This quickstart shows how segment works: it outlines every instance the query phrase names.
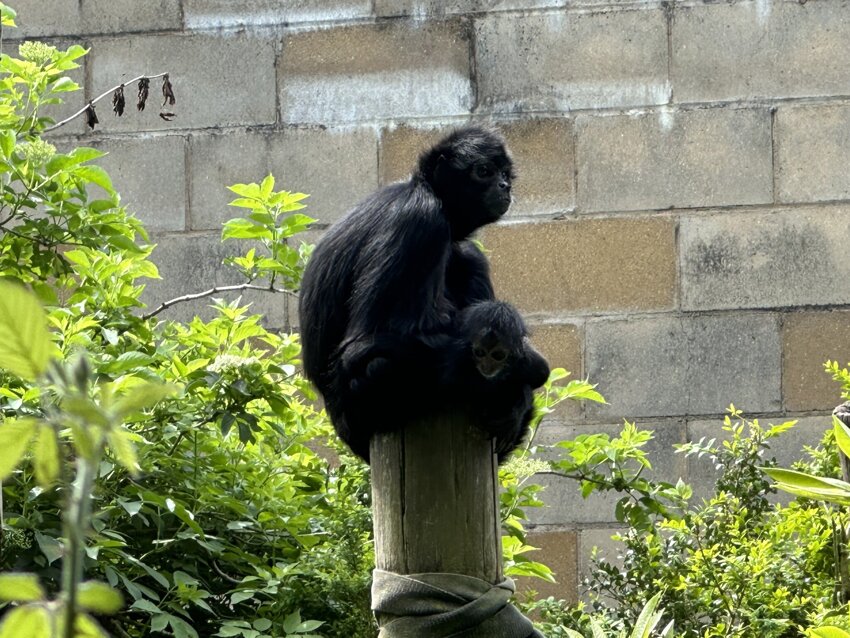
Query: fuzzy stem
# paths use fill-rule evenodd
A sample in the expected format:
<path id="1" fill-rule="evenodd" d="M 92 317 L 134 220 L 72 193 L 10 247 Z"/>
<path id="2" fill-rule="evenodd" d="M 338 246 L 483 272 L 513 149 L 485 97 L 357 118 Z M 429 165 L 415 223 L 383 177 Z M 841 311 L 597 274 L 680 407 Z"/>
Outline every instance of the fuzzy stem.
<path id="1" fill-rule="evenodd" d="M 83 579 L 83 568 L 85 545 L 85 535 L 91 515 L 91 496 L 95 475 L 97 460 L 79 456 L 76 463 L 77 471 L 69 499 L 67 514 L 63 523 L 66 545 L 62 571 L 63 589 L 65 600 L 65 615 L 64 638 L 75 638 L 75 621 L 77 613 L 77 598 L 78 590 Z"/>

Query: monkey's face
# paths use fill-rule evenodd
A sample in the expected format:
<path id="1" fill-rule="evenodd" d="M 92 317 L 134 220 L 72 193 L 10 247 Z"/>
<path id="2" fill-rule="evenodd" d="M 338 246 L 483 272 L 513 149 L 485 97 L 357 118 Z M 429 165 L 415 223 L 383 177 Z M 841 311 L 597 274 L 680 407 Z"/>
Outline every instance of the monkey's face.
<path id="1" fill-rule="evenodd" d="M 478 371 L 485 379 L 492 380 L 499 379 L 512 364 L 514 358 L 507 343 L 496 331 L 488 328 L 481 331 L 473 338 L 471 344 L 474 363 Z"/>
<path id="2" fill-rule="evenodd" d="M 464 238 L 480 227 L 496 221 L 506 213 L 512 201 L 512 185 L 514 174 L 510 160 L 504 153 L 494 157 L 480 156 L 469 162 L 460 162 L 443 176 L 447 179 L 443 182 L 442 197 L 444 207 L 452 227 L 453 236 L 457 239 Z"/>
<path id="3" fill-rule="evenodd" d="M 470 170 L 469 180 L 477 192 L 476 196 L 481 210 L 483 223 L 489 223 L 497 220 L 506 213 L 512 201 L 512 182 L 514 178 L 512 168 L 506 161 L 507 158 L 496 158 L 496 160 L 483 160 L 475 163 Z"/>

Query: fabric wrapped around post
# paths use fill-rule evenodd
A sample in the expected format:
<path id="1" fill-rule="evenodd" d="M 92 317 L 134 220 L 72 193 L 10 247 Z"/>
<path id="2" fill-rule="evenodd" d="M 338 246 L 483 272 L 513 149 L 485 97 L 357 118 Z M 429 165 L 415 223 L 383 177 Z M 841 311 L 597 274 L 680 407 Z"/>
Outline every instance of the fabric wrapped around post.
<path id="1" fill-rule="evenodd" d="M 403 575 L 377 569 L 373 571 L 372 606 L 381 627 L 379 638 L 545 638 L 533 626 L 530 620 L 521 614 L 509 601 L 515 590 L 514 582 L 509 578 L 495 585 L 480 579 L 460 574 L 432 573 Z"/>

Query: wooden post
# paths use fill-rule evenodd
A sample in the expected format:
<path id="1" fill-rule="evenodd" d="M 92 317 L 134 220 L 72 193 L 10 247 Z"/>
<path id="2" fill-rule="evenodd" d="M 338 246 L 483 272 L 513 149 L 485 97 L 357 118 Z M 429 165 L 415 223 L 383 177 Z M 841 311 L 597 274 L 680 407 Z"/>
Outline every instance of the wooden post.
<path id="1" fill-rule="evenodd" d="M 497 471 L 498 466 L 493 443 L 482 430 L 456 416 L 447 416 L 406 425 L 401 431 L 373 436 L 370 449 L 376 564 L 379 569 L 402 574 L 433 572 L 463 574 L 495 584 L 502 580 Z"/>

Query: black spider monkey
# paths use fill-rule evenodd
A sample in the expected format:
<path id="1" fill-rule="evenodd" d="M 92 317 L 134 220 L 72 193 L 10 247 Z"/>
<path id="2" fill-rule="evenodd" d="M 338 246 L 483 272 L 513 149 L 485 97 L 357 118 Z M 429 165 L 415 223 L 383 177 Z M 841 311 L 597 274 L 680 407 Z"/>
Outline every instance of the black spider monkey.
<path id="1" fill-rule="evenodd" d="M 395 430 L 411 419 L 431 413 L 462 410 L 495 438 L 500 462 L 522 441 L 532 414 L 532 390 L 542 385 L 550 374 L 547 362 L 528 342 L 526 328 L 518 312 L 509 304 L 496 301 L 486 258 L 468 238 L 477 229 L 500 218 L 510 206 L 513 166 L 500 134 L 472 125 L 452 133 L 423 154 L 411 179 L 381 188 L 361 202 L 327 232 L 314 251 L 302 281 L 300 309 L 304 370 L 323 396 L 336 431 L 355 453 L 368 461 L 369 441 L 374 432 Z"/>

